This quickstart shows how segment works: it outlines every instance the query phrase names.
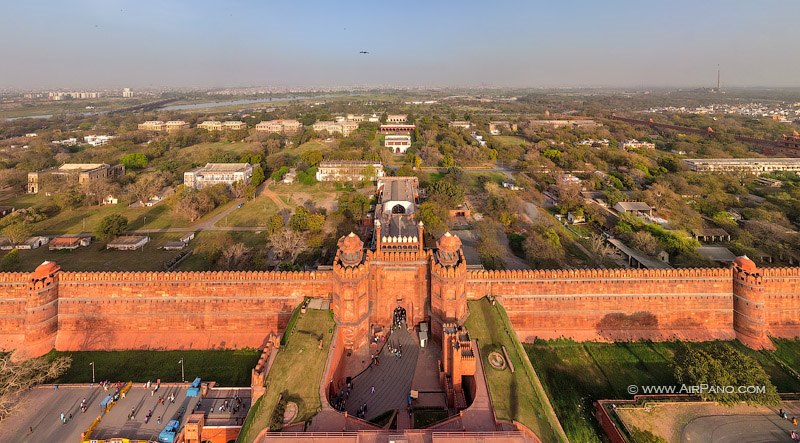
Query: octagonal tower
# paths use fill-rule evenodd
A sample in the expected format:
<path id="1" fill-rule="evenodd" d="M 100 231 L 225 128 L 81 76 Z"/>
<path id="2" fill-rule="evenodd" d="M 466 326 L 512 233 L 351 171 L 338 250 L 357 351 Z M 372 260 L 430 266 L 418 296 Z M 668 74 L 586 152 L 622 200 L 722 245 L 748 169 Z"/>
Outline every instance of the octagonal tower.
<path id="1" fill-rule="evenodd" d="M 465 287 L 467 274 L 466 261 L 462 249 L 462 243 L 458 237 L 447 232 L 437 242 L 437 251 L 432 255 L 431 270 L 431 328 L 433 335 L 441 339 L 442 335 L 442 324 L 449 323 L 463 324 L 467 315 L 467 304 Z"/>
<path id="2" fill-rule="evenodd" d="M 333 273 L 337 283 L 332 298 L 331 306 L 342 335 L 344 346 L 348 349 L 355 349 L 366 341 L 368 333 L 369 313 L 368 266 L 362 240 L 353 232 L 340 238 L 337 244 L 338 248 L 333 265 Z"/>

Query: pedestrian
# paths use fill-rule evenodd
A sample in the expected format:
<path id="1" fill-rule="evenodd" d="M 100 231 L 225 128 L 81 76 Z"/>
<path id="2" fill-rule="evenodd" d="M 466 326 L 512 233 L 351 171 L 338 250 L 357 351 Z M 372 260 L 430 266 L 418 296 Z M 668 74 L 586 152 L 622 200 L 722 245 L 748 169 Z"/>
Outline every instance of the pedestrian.
<path id="1" fill-rule="evenodd" d="M 783 417 L 783 410 L 781 407 L 779 410 L 779 416 L 782 417 Z"/>
<path id="2" fill-rule="evenodd" d="M 798 425 L 798 421 L 796 417 L 792 417 L 792 423 L 795 427 L 796 426 Z"/>
<path id="3" fill-rule="evenodd" d="M 73 416 L 73 415 L 71 412 L 68 416 L 68 420 L 66 421 L 71 421 L 71 420 Z"/>
<path id="4" fill-rule="evenodd" d="M 63 422 L 61 423 L 65 423 L 65 414 L 63 411 L 60 415 L 60 420 Z"/>
<path id="5" fill-rule="evenodd" d="M 31 427 L 33 426 L 29 427 L 29 434 L 32 434 L 33 432 L 33 427 Z"/>
<path id="6" fill-rule="evenodd" d="M 371 393 L 375 394 L 373 393 L 375 393 L 375 389 L 374 385 L 372 386 L 371 387 Z"/>

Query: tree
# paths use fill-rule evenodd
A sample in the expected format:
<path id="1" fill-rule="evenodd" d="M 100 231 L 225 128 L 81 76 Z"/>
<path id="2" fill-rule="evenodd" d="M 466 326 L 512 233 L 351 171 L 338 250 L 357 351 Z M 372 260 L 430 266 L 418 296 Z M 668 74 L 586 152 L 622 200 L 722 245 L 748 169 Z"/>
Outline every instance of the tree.
<path id="1" fill-rule="evenodd" d="M 553 228 L 545 228 L 542 232 L 534 231 L 527 237 L 523 243 L 523 248 L 527 261 L 535 267 L 542 268 L 556 268 L 560 265 L 565 256 L 565 252 L 562 246 L 558 235 Z"/>
<path id="2" fill-rule="evenodd" d="M 317 150 L 310 150 L 305 152 L 300 155 L 300 159 L 304 162 L 309 166 L 317 166 L 323 159 L 323 155 L 321 151 Z"/>
<path id="3" fill-rule="evenodd" d="M 31 230 L 28 224 L 23 222 L 18 222 L 11 224 L 2 229 L 2 234 L 9 239 L 12 245 L 17 245 L 25 241 L 31 234 Z"/>
<path id="4" fill-rule="evenodd" d="M 181 217 L 187 218 L 191 221 L 195 221 L 210 211 L 214 208 L 214 203 L 208 194 L 194 190 L 190 190 L 192 191 L 186 192 L 175 201 L 173 208 L 173 212 L 177 215 Z"/>
<path id="5" fill-rule="evenodd" d="M 265 175 L 263 170 L 260 165 L 256 165 L 254 168 L 250 183 L 251 186 L 256 187 L 260 185 L 265 179 Z"/>
<path id="6" fill-rule="evenodd" d="M 434 202 L 426 201 L 418 206 L 417 212 L 417 216 L 423 223 L 426 231 L 435 238 L 442 236 L 446 232 L 448 228 L 446 221 L 448 216 L 446 208 Z"/>
<path id="7" fill-rule="evenodd" d="M 120 214 L 111 214 L 102 219 L 96 231 L 96 235 L 103 240 L 109 240 L 118 236 L 126 230 L 128 225 L 128 219 Z"/>
<path id="8" fill-rule="evenodd" d="M 298 207 L 289 219 L 289 226 L 294 230 L 304 232 L 308 231 L 313 232 L 319 232 L 323 229 L 325 220 L 324 215 L 313 213 L 303 207 Z"/>
<path id="9" fill-rule="evenodd" d="M 146 155 L 142 153 L 133 153 L 124 155 L 119 162 L 128 169 L 142 169 L 147 166 L 149 161 Z"/>
<path id="10" fill-rule="evenodd" d="M 158 196 L 167 183 L 166 179 L 162 173 L 147 173 L 139 176 L 134 183 L 130 184 L 128 188 L 129 193 L 134 197 L 135 201 L 145 203 L 153 197 Z"/>
<path id="11" fill-rule="evenodd" d="M 684 385 L 695 386 L 704 385 L 710 387 L 734 387 L 733 391 L 722 389 L 714 391 L 708 390 L 701 390 L 698 394 L 703 401 L 714 401 L 731 406 L 742 401 L 752 405 L 775 405 L 781 402 L 775 387 L 762 366 L 753 358 L 727 344 L 705 348 L 683 344 L 679 344 L 672 366 L 676 380 Z M 739 392 L 737 387 L 763 387 L 764 392 Z"/>
<path id="12" fill-rule="evenodd" d="M 634 233 L 631 240 L 633 247 L 646 253 L 646 254 L 653 255 L 658 254 L 660 247 L 659 241 L 653 235 L 648 232 L 644 231 L 639 231 Z"/>
<path id="13" fill-rule="evenodd" d="M 6 254 L 0 259 L 0 268 L 3 272 L 7 272 L 17 270 L 20 262 L 19 255 L 19 250 L 15 248 L 10 251 Z"/>
<path id="14" fill-rule="evenodd" d="M 338 211 L 348 219 L 355 222 L 362 220 L 369 210 L 370 204 L 370 200 L 365 196 L 355 192 L 350 193 L 342 193 L 338 199 Z"/>
<path id="15" fill-rule="evenodd" d="M 4 419 L 23 405 L 19 400 L 21 394 L 28 391 L 35 386 L 55 379 L 65 373 L 71 364 L 72 360 L 69 356 L 58 357 L 52 360 L 46 357 L 27 360 L 18 364 L 11 361 L 11 353 L 0 354 L 0 420 Z"/>
<path id="16" fill-rule="evenodd" d="M 267 223 L 267 231 L 268 235 L 272 235 L 284 227 L 284 222 L 282 214 L 274 214 L 268 218 Z"/>
<path id="17" fill-rule="evenodd" d="M 285 174 L 289 172 L 289 168 L 285 166 L 283 166 L 278 169 L 274 171 L 272 173 L 270 178 L 275 182 L 280 181 L 283 177 Z"/>
<path id="18" fill-rule="evenodd" d="M 269 235 L 268 239 L 276 256 L 280 260 L 289 260 L 293 263 L 299 255 L 308 248 L 306 234 L 295 230 L 284 227 Z"/>
<path id="19" fill-rule="evenodd" d="M 222 253 L 218 263 L 220 268 L 227 270 L 240 269 L 245 262 L 250 251 L 244 243 L 234 243 L 226 246 L 222 251 Z"/>
<path id="20" fill-rule="evenodd" d="M 453 208 L 464 203 L 464 190 L 462 187 L 447 180 L 441 180 L 429 186 L 429 197 L 439 203 L 444 205 L 448 208 Z"/>

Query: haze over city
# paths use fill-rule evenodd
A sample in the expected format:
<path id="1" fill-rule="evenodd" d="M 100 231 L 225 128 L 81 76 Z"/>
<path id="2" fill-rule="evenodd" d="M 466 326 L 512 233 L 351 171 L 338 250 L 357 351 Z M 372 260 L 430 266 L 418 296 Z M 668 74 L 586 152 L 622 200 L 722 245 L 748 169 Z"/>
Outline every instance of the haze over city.
<path id="1" fill-rule="evenodd" d="M 1 88 L 200 87 L 255 85 L 302 86 L 468 86 L 535 87 L 694 87 L 715 85 L 717 65 L 721 66 L 723 86 L 800 87 L 800 61 L 795 55 L 800 32 L 795 20 L 800 14 L 800 1 L 780 0 L 759 2 L 695 1 L 647 2 L 634 1 L 512 2 L 447 2 L 409 1 L 400 3 L 372 2 L 281 2 L 95 1 L 70 2 L 9 2 L 0 18 L 0 33 L 6 43 L 0 49 L 5 68 L 0 76 Z"/>

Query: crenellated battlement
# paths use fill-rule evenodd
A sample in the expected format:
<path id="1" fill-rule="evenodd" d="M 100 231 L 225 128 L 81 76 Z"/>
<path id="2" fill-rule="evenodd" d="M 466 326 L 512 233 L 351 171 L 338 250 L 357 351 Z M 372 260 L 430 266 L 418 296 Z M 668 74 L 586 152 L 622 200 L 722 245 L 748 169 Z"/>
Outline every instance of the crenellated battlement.
<path id="1" fill-rule="evenodd" d="M 331 278 L 330 271 L 199 271 L 177 272 L 79 272 L 60 271 L 59 278 L 61 283 L 112 282 L 157 282 L 161 283 L 200 282 L 228 282 L 232 281 L 243 282 L 278 281 L 286 280 L 297 281 L 310 281 L 327 280 Z"/>
<path id="2" fill-rule="evenodd" d="M 723 268 L 689 268 L 685 269 L 609 269 L 529 270 L 490 270 L 469 271 L 467 279 L 477 281 L 484 280 L 488 281 L 501 280 L 555 280 L 578 279 L 671 279 L 732 278 L 732 270 Z"/>

